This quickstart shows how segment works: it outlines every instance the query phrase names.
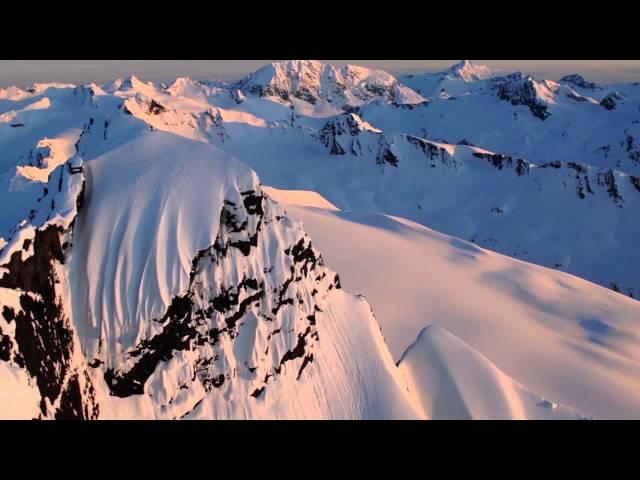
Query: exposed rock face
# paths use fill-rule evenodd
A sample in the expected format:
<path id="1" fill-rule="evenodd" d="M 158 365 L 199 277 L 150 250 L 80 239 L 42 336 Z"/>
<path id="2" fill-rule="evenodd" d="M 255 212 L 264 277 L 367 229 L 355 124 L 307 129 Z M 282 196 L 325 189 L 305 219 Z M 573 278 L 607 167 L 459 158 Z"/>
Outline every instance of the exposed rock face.
<path id="1" fill-rule="evenodd" d="M 586 193 L 593 195 L 594 193 L 591 187 L 590 177 L 589 176 L 588 169 L 583 165 L 571 162 L 567 163 L 567 168 L 575 171 L 576 191 L 577 195 L 582 199 L 586 199 Z"/>
<path id="2" fill-rule="evenodd" d="M 360 155 L 362 152 L 362 146 L 359 138 L 362 133 L 366 134 L 363 137 L 371 138 L 371 134 L 377 138 L 381 136 L 381 131 L 377 130 L 353 113 L 345 113 L 332 120 L 328 121 L 323 128 L 319 130 L 317 137 L 330 151 L 330 155 L 343 155 L 348 152 L 354 155 Z"/>
<path id="3" fill-rule="evenodd" d="M 222 116 L 219 110 L 208 109 L 198 116 L 198 127 L 207 137 L 216 139 L 222 143 L 229 141 L 230 138 L 224 125 Z"/>
<path id="4" fill-rule="evenodd" d="M 461 166 L 462 164 L 444 148 L 426 140 L 421 138 L 409 135 L 401 137 L 418 150 L 422 152 L 429 162 L 429 166 L 433 168 L 438 164 L 448 168 L 453 168 L 454 170 Z"/>
<path id="5" fill-rule="evenodd" d="M 500 170 L 504 168 L 514 168 L 518 176 L 528 174 L 530 169 L 531 164 L 525 160 L 521 159 L 515 159 L 510 156 L 491 153 L 481 153 L 475 152 L 472 154 L 476 157 L 487 161 Z"/>
<path id="6" fill-rule="evenodd" d="M 597 180 L 598 184 L 602 186 L 607 189 L 609 196 L 617 206 L 621 207 L 624 203 L 624 199 L 619 189 L 613 170 L 609 170 L 604 173 L 598 173 Z"/>
<path id="7" fill-rule="evenodd" d="M 587 102 L 588 100 L 587 98 L 581 95 L 570 92 L 568 94 L 567 92 L 567 97 L 578 102 Z"/>
<path id="8" fill-rule="evenodd" d="M 284 397 L 282 384 L 291 399 L 307 387 L 323 391 L 305 402 L 321 401 L 325 391 L 312 382 L 341 377 L 349 385 L 378 376 L 359 377 L 353 372 L 375 363 L 377 355 L 351 362 L 354 351 L 370 351 L 359 339 L 338 352 L 347 363 L 327 359 L 325 345 L 354 335 L 327 335 L 323 326 L 347 319 L 361 328 L 370 317 L 345 300 L 347 315 L 334 314 L 335 297 L 347 296 L 301 230 L 263 195 L 258 184 L 243 183 L 235 191 L 226 186 L 222 196 L 209 178 L 237 178 L 222 168 L 210 174 L 202 161 L 195 174 L 208 179 L 200 188 L 184 188 L 192 176 L 184 160 L 193 165 L 193 151 L 211 143 L 262 172 L 270 183 L 316 190 L 356 209 L 401 216 L 512 256 L 554 267 L 637 297 L 637 280 L 632 269 L 637 250 L 630 240 L 636 230 L 633 213 L 640 198 L 637 92 L 632 85 L 596 86 L 578 76 L 568 76 L 560 84 L 518 74 L 491 79 L 466 61 L 424 82 L 428 103 L 388 74 L 355 66 L 340 70 L 317 62 L 289 62 L 267 66 L 237 84 L 178 80 L 171 86 L 144 83 L 132 76 L 108 86 L 36 85 L 28 91 L 0 89 L 3 159 L 17 173 L 10 186 L 32 188 L 26 196 L 17 187 L 7 199 L 24 204 L 11 215 L 26 219 L 13 232 L 14 218 L 5 224 L 0 238 L 0 360 L 30 379 L 39 398 L 32 416 L 42 418 L 94 418 L 117 414 L 150 418 L 215 417 L 220 406 L 243 404 L 229 418 L 257 415 L 253 407 Z M 125 259 L 92 276 L 99 284 L 86 298 L 68 286 L 74 264 L 82 275 L 90 262 L 77 262 L 86 212 L 99 203 L 119 212 L 115 217 L 93 215 L 97 222 L 106 217 L 108 236 L 90 244 L 97 245 L 88 257 Z M 135 189 L 150 194 L 145 197 L 121 195 L 131 201 L 120 209 L 112 199 L 96 202 L 90 191 L 92 163 L 70 161 L 56 170 L 73 153 L 92 161 L 125 146 L 115 154 L 127 161 L 110 163 L 105 184 L 134 179 Z M 155 154 L 142 170 L 128 167 L 148 158 L 134 151 L 137 138 L 147 135 L 174 137 L 158 150 L 169 151 L 171 159 L 160 168 Z M 165 182 L 183 187 L 157 201 L 148 201 L 149 217 L 169 219 L 154 225 L 153 222 L 119 222 Z M 259 414 L 271 418 L 278 415 L 300 416 L 304 409 L 285 411 L 269 406 Z M 170 206 L 195 191 L 197 199 L 174 215 Z M 313 411 L 318 418 L 334 416 L 336 399 Z M 368 395 L 357 396 L 359 402 L 345 417 L 358 418 Z M 144 238 L 138 248 L 124 252 L 113 246 Z M 199 204 L 215 204 L 215 212 L 202 215 Z M 146 237 L 174 239 L 157 247 Z M 158 296 L 144 291 L 145 287 L 158 281 Z M 77 315 L 77 304 L 90 305 L 88 314 Z M 87 174 L 87 197 L 84 203 L 81 179 Z M 163 173 L 150 182 L 148 172 L 157 170 Z M 180 248 L 197 236 L 196 247 Z M 336 369 L 323 377 L 322 368 Z M 135 232 L 133 240 L 122 232 Z"/>
<path id="9" fill-rule="evenodd" d="M 523 75 L 519 72 L 510 75 L 494 78 L 489 81 L 497 96 L 502 100 L 508 101 L 513 105 L 523 105 L 528 107 L 533 115 L 541 120 L 545 120 L 551 115 L 545 102 L 540 96 L 539 89 L 550 95 L 554 95 L 547 86 L 537 82 L 531 77 Z"/>
<path id="10" fill-rule="evenodd" d="M 343 155 L 348 154 L 356 156 L 373 156 L 377 164 L 383 167 L 387 165 L 398 167 L 399 161 L 397 154 L 393 152 L 392 141 L 379 130 L 366 123 L 354 113 L 345 113 L 332 120 L 328 121 L 318 133 L 317 137 L 329 150 L 331 155 Z"/>
<path id="11" fill-rule="evenodd" d="M 157 320 L 163 325 L 160 333 L 143 341 L 122 356 L 117 367 L 105 370 L 105 378 L 112 394 L 121 397 L 144 394 L 145 388 L 155 388 L 148 381 L 160 362 L 167 362 L 181 352 L 188 352 L 179 360 L 192 375 L 175 388 L 187 390 L 196 395 L 223 387 L 238 391 L 247 391 L 255 398 L 268 394 L 268 384 L 279 377 L 284 367 L 297 369 L 296 378 L 300 378 L 306 368 L 314 359 L 314 345 L 319 339 L 315 324 L 322 316 L 324 298 L 329 291 L 340 286 L 338 276 L 325 269 L 322 260 L 302 231 L 290 232 L 290 223 L 281 209 L 258 190 L 241 192 L 241 202 L 227 200 L 221 215 L 219 233 L 215 243 L 194 257 L 188 292 L 176 297 L 164 316 Z M 270 254 L 268 245 L 279 235 L 289 239 L 285 248 L 279 248 Z M 229 284 L 221 279 L 229 278 L 228 271 L 235 280 Z M 161 404 L 158 409 L 171 409 L 170 404 Z"/>
<path id="12" fill-rule="evenodd" d="M 73 96 L 82 104 L 87 105 L 93 108 L 98 108 L 95 102 L 95 98 L 97 93 L 102 93 L 98 87 L 94 85 L 87 86 L 81 85 L 73 89 Z"/>
<path id="13" fill-rule="evenodd" d="M 637 142 L 635 137 L 628 131 L 630 130 L 625 130 L 624 134 L 625 134 L 624 140 L 620 142 L 626 151 L 627 155 L 630 160 L 636 164 L 640 164 L 640 147 Z"/>
<path id="14" fill-rule="evenodd" d="M 3 359 L 26 371 L 37 386 L 41 396 L 39 418 L 74 419 L 96 419 L 99 411 L 92 382 L 87 370 L 65 300 L 68 284 L 64 273 L 66 254 L 73 240 L 73 224 L 84 195 L 84 181 L 82 173 L 74 175 L 64 164 L 53 171 L 40 203 L 43 208 L 30 217 L 31 223 L 24 223 L 1 253 L 3 272 L 0 277 L 0 289 L 7 289 L 0 299 L 14 299 L 1 306 L 5 324 L 0 335 L 0 354 Z"/>
<path id="15" fill-rule="evenodd" d="M 603 88 L 596 83 L 587 81 L 584 77 L 578 74 L 571 74 L 562 77 L 559 81 L 561 83 L 566 83 L 575 86 L 579 87 L 586 90 L 600 90 Z"/>
<path id="16" fill-rule="evenodd" d="M 603 98 L 599 105 L 603 106 L 606 110 L 614 110 L 617 108 L 618 102 L 624 97 L 617 92 L 612 92 Z"/>
<path id="17" fill-rule="evenodd" d="M 354 113 L 345 113 L 327 122 L 317 135 L 318 140 L 329 149 L 330 155 L 352 155 L 373 158 L 378 165 L 398 167 L 401 161 L 400 151 L 405 151 L 410 155 L 425 156 L 431 166 L 439 163 L 447 167 L 456 168 L 459 164 L 445 149 L 432 142 L 410 135 L 388 135 L 377 129 L 362 119 Z"/>

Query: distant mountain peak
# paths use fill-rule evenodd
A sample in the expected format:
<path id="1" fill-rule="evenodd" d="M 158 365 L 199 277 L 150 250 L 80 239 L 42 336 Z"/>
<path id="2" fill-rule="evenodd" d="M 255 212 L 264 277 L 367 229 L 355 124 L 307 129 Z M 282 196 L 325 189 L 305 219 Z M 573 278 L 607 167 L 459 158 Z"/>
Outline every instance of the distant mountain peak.
<path id="1" fill-rule="evenodd" d="M 557 84 L 544 80 L 539 82 L 532 77 L 521 72 L 516 72 L 511 74 L 492 78 L 489 82 L 497 95 L 501 100 L 508 101 L 513 105 L 527 105 L 535 117 L 544 120 L 551 115 L 548 111 L 548 103 L 553 101 L 557 88 Z"/>
<path id="2" fill-rule="evenodd" d="M 287 60 L 289 61 L 273 62 L 260 68 L 248 76 L 247 80 L 253 83 L 264 85 L 285 82 L 295 79 L 299 82 L 305 79 L 310 80 L 318 75 L 325 65 L 320 62 L 312 60 Z"/>
<path id="3" fill-rule="evenodd" d="M 584 89 L 593 90 L 598 89 L 602 89 L 602 87 L 596 83 L 587 81 L 582 75 L 578 74 L 571 74 L 562 77 L 559 81 L 561 83 L 567 83 Z"/>
<path id="4" fill-rule="evenodd" d="M 118 78 L 112 82 L 102 86 L 103 89 L 108 93 L 113 93 L 119 91 L 124 91 L 133 89 L 136 90 L 144 89 L 145 87 L 149 87 L 148 83 L 141 80 L 134 75 L 130 75 L 123 78 Z"/>
<path id="5" fill-rule="evenodd" d="M 245 94 L 263 97 L 279 98 L 283 102 L 288 103 L 296 99 L 306 102 L 311 105 L 330 104 L 336 108 L 363 104 L 375 100 L 383 100 L 390 103 L 405 104 L 421 103 L 425 100 L 415 92 L 401 84 L 395 77 L 386 71 L 351 65 L 342 68 L 312 60 L 291 60 L 269 64 L 257 70 L 238 82 L 235 86 Z"/>
<path id="6" fill-rule="evenodd" d="M 141 84 L 146 84 L 136 76 L 134 75 L 129 75 L 120 80 L 121 84 L 123 88 L 130 88 L 135 87 Z"/>
<path id="7" fill-rule="evenodd" d="M 203 85 L 198 81 L 192 79 L 188 77 L 178 77 L 171 85 L 166 88 L 167 92 L 173 95 L 178 95 L 197 96 L 203 94 Z"/>
<path id="8" fill-rule="evenodd" d="M 305 68 L 317 69 L 321 69 L 325 64 L 319 61 L 315 60 L 285 60 L 287 61 L 273 62 L 269 65 L 274 68 L 295 70 L 299 70 Z"/>
<path id="9" fill-rule="evenodd" d="M 447 73 L 461 78 L 466 82 L 474 81 L 484 79 L 490 77 L 492 74 L 490 70 L 487 66 L 473 63 L 468 60 L 462 60 L 450 68 Z"/>

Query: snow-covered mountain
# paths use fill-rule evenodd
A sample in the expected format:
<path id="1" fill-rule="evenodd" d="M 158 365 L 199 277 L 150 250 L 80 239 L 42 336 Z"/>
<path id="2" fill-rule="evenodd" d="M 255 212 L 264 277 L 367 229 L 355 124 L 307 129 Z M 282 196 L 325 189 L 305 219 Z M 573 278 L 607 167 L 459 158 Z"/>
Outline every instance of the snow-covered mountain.
<path id="1" fill-rule="evenodd" d="M 365 106 L 359 113 L 364 119 L 386 131 L 399 131 L 449 143 L 468 142 L 486 149 L 527 159 L 535 163 L 546 163 L 559 160 L 615 169 L 638 176 L 640 172 L 640 157 L 638 153 L 640 92 L 640 83 L 597 85 L 576 74 L 566 75 L 558 81 L 537 78 L 518 72 L 506 75 L 482 76 L 466 81 L 449 74 L 428 74 L 401 77 L 401 81 L 429 100 L 429 108 L 402 111 L 373 105 Z"/>
<path id="2" fill-rule="evenodd" d="M 342 291 L 338 275 L 328 270 L 299 224 L 290 220 L 279 206 L 263 194 L 255 174 L 214 147 L 163 132 L 146 132 L 108 153 L 85 163 L 76 156 L 52 173 L 36 214 L 21 225 L 2 251 L 2 335 L 3 385 L 19 375 L 21 389 L 29 390 L 32 403 L 17 410 L 3 404 L 3 415 L 49 418 L 419 418 L 366 301 Z"/>
<path id="3" fill-rule="evenodd" d="M 400 81 L 425 97 L 429 98 L 442 92 L 464 89 L 466 83 L 473 82 L 491 77 L 492 74 L 489 68 L 483 65 L 473 63 L 467 60 L 463 60 L 445 71 L 436 73 L 412 74 L 404 75 L 400 77 Z"/>
<path id="4" fill-rule="evenodd" d="M 544 282 L 573 284 L 566 274 L 536 267 L 540 282 L 528 283 L 507 275 L 497 288 L 510 292 L 490 306 L 464 300 L 414 312 L 404 310 L 381 290 L 365 298 L 347 293 L 369 288 L 358 282 L 343 290 L 339 275 L 353 269 L 338 262 L 325 266 L 322 252 L 336 248 L 324 240 L 318 251 L 315 238 L 353 236 L 349 223 L 331 229 L 327 215 L 309 237 L 298 220 L 308 221 L 306 210 L 284 198 L 286 211 L 276 201 L 283 194 L 261 185 L 315 192 L 320 206 L 343 211 L 339 215 L 383 214 L 406 218 L 392 228 L 413 239 L 416 231 L 399 226 L 415 222 L 448 234 L 452 245 L 461 245 L 441 274 L 455 278 L 466 251 L 496 255 L 465 242 L 569 273 L 632 296 L 640 294 L 637 207 L 640 196 L 640 171 L 635 153 L 639 86 L 594 84 L 574 74 L 555 82 L 520 74 L 493 76 L 486 67 L 463 61 L 443 73 L 395 77 L 383 71 L 354 66 L 336 68 L 313 60 L 272 63 L 233 83 L 180 78 L 168 85 L 127 77 L 102 85 L 40 84 L 0 89 L 0 383 L 13 386 L 0 396 L 0 415 L 12 418 L 438 418 L 563 418 L 632 416 L 636 405 L 633 361 L 615 363 L 608 355 L 629 355 L 636 347 L 626 317 L 635 315 L 637 301 L 580 280 L 569 301 L 553 307 L 553 322 L 535 328 L 537 339 L 567 342 L 590 354 L 598 382 L 590 383 L 565 348 L 550 356 L 564 365 L 556 378 L 546 366 L 528 375 L 516 366 L 524 362 L 485 339 L 511 333 L 501 321 L 482 333 L 460 327 L 475 322 L 470 305 L 487 315 L 492 308 L 549 315 L 549 308 L 528 300 Z M 398 266 L 439 248 L 434 242 L 417 243 L 401 255 L 373 235 L 371 247 Z M 415 282 L 403 298 L 433 298 L 433 282 Z M 588 384 L 583 390 L 556 388 L 561 378 L 577 374 Z M 480 275 L 465 289 L 482 289 L 488 278 Z M 562 319 L 579 322 L 575 330 L 564 330 Z M 386 283 L 384 270 L 381 261 L 375 278 Z M 457 320 L 439 324 L 432 314 Z M 570 314 L 577 303 L 590 307 Z M 536 315 L 519 315 L 526 325 Z M 586 390 L 594 401 L 579 401 Z M 603 297 L 600 307 L 586 299 Z"/>
<path id="5" fill-rule="evenodd" d="M 317 61 L 290 61 L 286 62 L 273 63 L 258 70 L 238 82 L 234 86 L 245 95 L 266 97 L 297 107 L 317 106 L 326 109 L 343 110 L 375 100 L 401 105 L 408 104 L 418 104 L 424 102 L 423 98 L 385 71 L 352 65 L 348 65 L 340 69 L 328 64 L 324 64 Z"/>
<path id="6" fill-rule="evenodd" d="M 582 94 L 563 83 L 536 79 L 520 73 L 491 77 L 487 69 L 464 62 L 436 78 L 457 81 L 460 96 L 444 95 L 429 99 L 429 103 L 398 105 L 374 98 L 347 113 L 322 118 L 305 108 L 279 109 L 249 100 L 231 110 L 218 108 L 216 128 L 212 141 L 253 167 L 270 184 L 286 188 L 304 188 L 318 191 L 342 208 L 365 208 L 400 215 L 490 248 L 570 272 L 637 297 L 639 285 L 634 273 L 615 260 L 620 255 L 636 255 L 629 246 L 637 234 L 632 217 L 640 183 L 634 151 L 637 106 L 608 110 L 598 102 L 608 96 L 602 92 L 581 102 L 574 98 Z M 435 168 L 431 153 L 417 154 L 422 146 L 435 143 L 460 152 L 479 149 L 461 157 L 473 160 L 480 157 L 496 167 L 495 175 L 476 179 L 482 168 L 474 172 L 470 181 L 484 195 L 478 203 L 478 193 L 465 187 L 468 161 L 463 161 L 465 173 L 460 174 L 454 166 L 443 183 L 438 170 L 424 172 L 425 157 L 430 168 Z M 542 201 L 532 201 L 531 212 L 504 213 L 513 208 L 512 196 L 531 198 L 531 193 Z M 507 188 L 495 188 L 511 164 L 520 178 Z M 589 238 L 593 247 L 574 252 L 576 236 Z M 329 155 L 345 156 L 329 163 L 313 140 L 326 145 Z M 608 136 L 609 147 L 586 150 L 601 136 Z M 230 114 L 238 110 L 252 114 L 250 125 Z M 592 215 L 591 208 L 602 201 L 607 214 Z M 626 92 L 625 100 L 631 97 L 634 85 L 615 87 Z M 474 209 L 471 223 L 464 213 L 467 208 Z M 499 235 L 494 223 L 504 224 L 504 232 Z M 372 163 L 382 167 L 380 172 L 371 172 Z M 368 165 L 347 158 L 360 156 Z M 493 203 L 480 211 L 481 202 Z M 354 180 L 349 188 L 343 188 L 344 182 Z M 400 156 L 417 160 L 400 162 Z M 518 202 L 517 210 L 530 208 Z M 333 182 L 338 170 L 341 183 Z"/>

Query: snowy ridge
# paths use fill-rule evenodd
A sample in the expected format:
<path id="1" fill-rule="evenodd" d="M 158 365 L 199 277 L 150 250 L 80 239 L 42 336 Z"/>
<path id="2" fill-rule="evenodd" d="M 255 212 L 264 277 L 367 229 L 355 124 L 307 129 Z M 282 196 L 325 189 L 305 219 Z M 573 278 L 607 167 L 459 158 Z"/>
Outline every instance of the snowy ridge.
<path id="1" fill-rule="evenodd" d="M 571 75 L 566 75 L 559 79 L 559 83 L 569 84 L 576 87 L 587 90 L 599 90 L 603 89 L 603 87 L 593 82 L 587 81 L 582 75 L 576 74 L 569 74 Z"/>
<path id="2" fill-rule="evenodd" d="M 81 173 L 76 176 L 71 169 L 72 164 L 81 171 L 83 162 L 81 157 L 75 156 L 54 170 L 49 176 L 49 181 L 44 190 L 44 194 L 38 201 L 44 207 L 32 210 L 28 219 L 23 220 L 16 228 L 6 244 L 0 251 L 0 265 L 8 263 L 16 253 L 22 262 L 33 254 L 32 243 L 38 231 L 45 231 L 51 227 L 63 231 L 67 231 L 76 218 L 78 207 L 78 203 L 82 201 L 84 186 L 84 177 Z"/>
<path id="3" fill-rule="evenodd" d="M 400 129 L 407 133 L 453 143 L 463 140 L 487 149 L 505 154 L 517 155 L 539 164 L 558 160 L 584 163 L 605 168 L 612 168 L 637 175 L 639 171 L 637 148 L 638 129 L 637 110 L 640 99 L 639 84 L 622 84 L 598 85 L 575 75 L 566 76 L 556 82 L 516 72 L 512 74 L 496 76 L 470 82 L 464 82 L 446 75 L 430 74 L 405 76 L 400 79 L 429 100 L 429 108 L 407 111 L 380 108 L 373 105 L 363 106 L 360 115 L 369 122 L 386 131 Z"/>
<path id="4" fill-rule="evenodd" d="M 71 268 L 78 268 L 77 285 L 84 284 L 89 288 L 78 306 L 88 310 L 77 314 L 110 341 L 102 347 L 109 352 L 112 348 L 127 349 L 140 340 L 152 326 L 151 319 L 161 317 L 177 294 L 187 289 L 193 259 L 199 251 L 214 243 L 217 235 L 217 222 L 203 219 L 217 219 L 228 191 L 246 190 L 254 181 L 253 177 L 235 166 L 226 155 L 203 143 L 193 143 L 180 137 L 161 132 L 146 133 L 91 162 L 89 177 L 91 192 L 91 215 L 82 213 L 79 226 L 84 234 L 74 250 Z M 208 202 L 203 202 L 199 192 L 207 192 Z M 189 175 L 191 171 L 200 172 L 199 176 Z M 87 281 L 80 272 L 86 270 Z"/>
<path id="5" fill-rule="evenodd" d="M 25 91 L 15 86 L 11 86 L 6 88 L 0 88 L 0 99 L 5 100 L 11 100 L 13 101 L 20 100 L 28 96 L 28 92 Z"/>
<path id="6" fill-rule="evenodd" d="M 486 148 L 487 139 L 465 134 L 455 143 L 415 127 L 433 117 L 435 126 L 448 123 L 442 117 L 452 109 L 455 121 L 447 127 L 447 133 L 466 128 L 464 122 L 471 118 L 477 131 L 475 116 L 466 114 L 467 109 L 485 111 L 485 104 L 499 112 L 497 125 L 487 132 L 508 132 L 502 138 L 517 136 L 520 125 L 504 125 L 506 117 L 526 120 L 526 133 L 554 131 L 559 123 L 557 119 L 571 109 L 595 109 L 600 116 L 609 114 L 598 102 L 563 84 L 516 74 L 485 78 L 464 82 L 463 96 L 435 102 L 418 109 L 398 109 L 373 98 L 347 113 L 322 119 L 300 104 L 278 110 L 277 103 L 258 98 L 240 103 L 209 99 L 224 106 L 212 107 L 201 98 L 171 97 L 160 91 L 154 92 L 153 109 L 149 97 L 130 96 L 127 102 L 134 102 L 128 111 L 152 127 L 211 143 L 239 157 L 274 184 L 294 188 L 301 186 L 317 189 L 333 201 L 342 199 L 341 207 L 371 208 L 406 217 L 476 242 L 485 247 L 571 272 L 631 295 L 637 295 L 639 287 L 632 271 L 620 272 L 620 266 L 613 260 L 623 251 L 629 254 L 627 231 L 636 228 L 625 219 L 636 200 L 640 176 L 620 162 L 596 162 L 594 166 L 576 160 L 573 155 L 563 155 L 569 160 L 557 160 L 555 156 L 541 156 L 534 151 L 538 143 L 524 142 L 532 156 L 502 153 L 499 149 Z M 559 201 L 561 216 L 573 217 L 575 211 L 590 210 L 595 200 L 626 211 L 612 211 L 613 223 L 594 218 L 576 227 L 589 230 L 588 238 L 595 229 L 594 249 L 607 251 L 606 258 L 594 262 L 591 250 L 571 255 L 573 233 L 547 243 L 520 241 L 532 237 L 520 231 L 522 214 L 544 229 L 542 222 L 566 225 L 542 208 L 518 206 L 519 213 L 504 207 L 514 197 L 529 196 L 531 191 L 548 205 L 550 197 L 569 198 L 569 202 Z M 292 62 L 268 66 L 243 81 L 271 85 L 271 80 L 290 89 L 312 84 L 327 66 L 316 62 Z M 322 188 L 336 172 L 336 164 L 324 161 L 307 166 L 297 160 L 313 151 L 313 140 L 319 140 L 326 150 L 313 155 L 348 156 L 370 158 L 382 171 L 383 177 L 367 179 L 371 174 L 363 164 L 340 161 L 341 177 L 353 178 L 358 188 L 336 192 L 334 187 Z M 460 216 L 461 209 L 454 207 L 452 194 L 470 184 L 485 195 L 498 196 L 483 210 L 472 214 L 484 224 L 476 227 Z M 520 179 L 505 189 L 493 189 L 494 182 L 479 165 L 478 159 L 494 166 L 499 173 L 512 169 Z M 281 183 L 276 173 L 290 160 L 304 183 Z M 422 192 L 433 181 L 438 189 L 445 186 L 439 177 L 446 169 L 452 172 L 444 181 L 449 184 L 445 196 L 429 193 L 426 200 Z M 625 157 L 635 164 L 635 137 L 631 134 L 632 122 L 624 138 Z M 497 221 L 507 228 L 517 222 L 515 233 L 497 235 L 493 223 Z M 425 158 L 429 168 L 443 167 L 426 175 L 422 172 Z M 562 120 L 563 129 L 557 137 L 567 137 L 566 121 Z M 596 149 L 606 156 L 613 156 L 612 149 Z M 416 178 L 424 178 L 426 185 L 416 184 Z M 573 196 L 584 201 L 573 206 Z M 456 71 L 470 67 L 463 62 Z M 609 234 L 617 238 L 614 245 L 609 240 Z M 360 203 L 368 195 L 369 206 Z M 540 145 L 545 147 L 549 143 L 541 138 Z M 553 153 L 561 153 L 565 142 Z M 406 173 L 390 171 L 391 166 Z M 373 199 L 366 191 L 376 191 Z M 457 78 L 449 71 L 446 78 Z"/>

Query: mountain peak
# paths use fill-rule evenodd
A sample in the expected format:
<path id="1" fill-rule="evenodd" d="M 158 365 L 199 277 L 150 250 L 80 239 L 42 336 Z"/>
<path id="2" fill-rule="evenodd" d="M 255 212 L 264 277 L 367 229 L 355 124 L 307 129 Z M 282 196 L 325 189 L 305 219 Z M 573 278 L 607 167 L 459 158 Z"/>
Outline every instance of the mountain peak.
<path id="1" fill-rule="evenodd" d="M 133 89 L 138 90 L 148 88 L 149 84 L 144 82 L 134 75 L 130 75 L 123 78 L 118 78 L 112 82 L 104 85 L 101 87 L 108 93 L 113 93 L 119 91 L 123 91 Z"/>
<path id="2" fill-rule="evenodd" d="M 256 83 L 267 84 L 276 81 L 283 81 L 287 79 L 302 79 L 305 77 L 318 75 L 325 65 L 320 62 L 312 60 L 286 60 L 288 61 L 273 62 L 260 68 L 248 76 Z"/>
<path id="3" fill-rule="evenodd" d="M 0 99 L 7 100 L 19 100 L 27 96 L 28 94 L 26 91 L 16 86 L 10 86 L 5 88 L 0 88 Z"/>
<path id="4" fill-rule="evenodd" d="M 149 86 L 149 84 L 148 83 L 143 81 L 136 76 L 134 75 L 130 75 L 123 79 L 123 86 L 125 86 L 131 88 L 137 88 Z"/>
<path id="5" fill-rule="evenodd" d="M 566 83 L 585 89 L 591 90 L 603 88 L 596 83 L 587 81 L 582 75 L 578 74 L 569 74 L 571 75 L 566 75 L 562 77 L 559 81 L 561 83 Z"/>
<path id="6" fill-rule="evenodd" d="M 203 91 L 201 83 L 188 77 L 178 77 L 171 85 L 167 87 L 166 91 L 173 95 L 192 96 L 191 97 L 199 96 L 203 95 Z"/>
<path id="7" fill-rule="evenodd" d="M 450 68 L 448 72 L 454 76 L 462 78 L 465 82 L 469 82 L 484 79 L 489 77 L 492 75 L 490 69 L 484 65 L 475 64 L 467 60 L 462 60 Z"/>
<path id="8" fill-rule="evenodd" d="M 424 99 L 408 88 L 401 85 L 395 77 L 385 71 L 350 65 L 340 68 L 313 60 L 292 60 L 272 63 L 257 70 L 237 83 L 237 87 L 245 94 L 276 98 L 286 103 L 290 102 L 294 99 L 304 101 L 311 105 L 324 104 L 339 109 L 346 105 L 359 105 L 374 100 L 384 100 L 392 103 L 405 104 L 421 103 Z"/>
<path id="9" fill-rule="evenodd" d="M 287 61 L 273 62 L 269 65 L 273 68 L 287 70 L 292 70 L 297 71 L 301 70 L 305 68 L 314 69 L 321 69 L 325 64 L 316 60 L 285 60 Z"/>

